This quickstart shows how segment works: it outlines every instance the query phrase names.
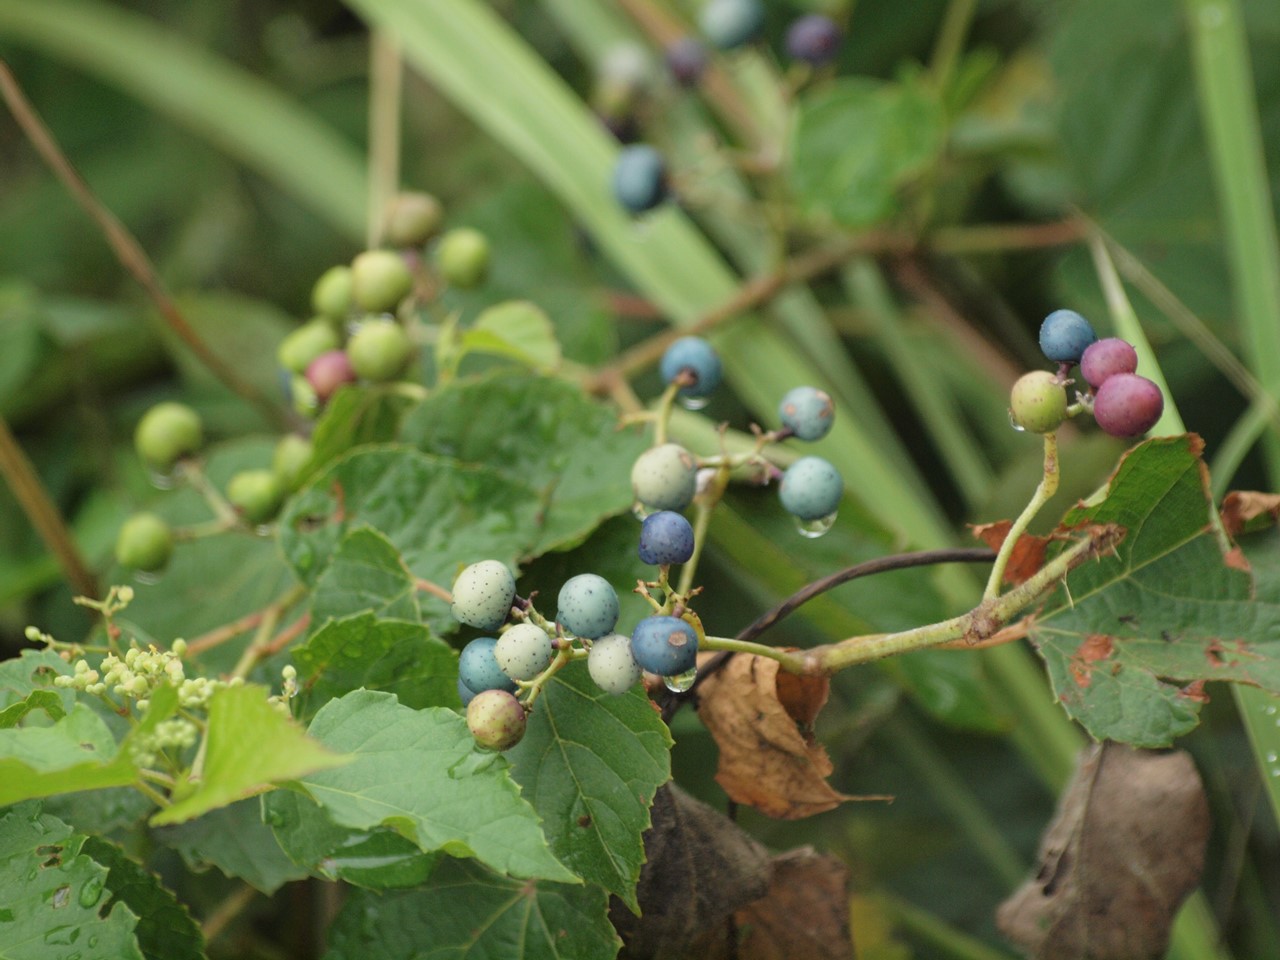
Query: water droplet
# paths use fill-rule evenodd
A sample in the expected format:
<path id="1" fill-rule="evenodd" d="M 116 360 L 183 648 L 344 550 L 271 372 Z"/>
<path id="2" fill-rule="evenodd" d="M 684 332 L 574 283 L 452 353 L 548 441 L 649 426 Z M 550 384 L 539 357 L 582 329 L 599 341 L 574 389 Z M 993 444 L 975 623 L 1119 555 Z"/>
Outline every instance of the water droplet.
<path id="1" fill-rule="evenodd" d="M 100 938 L 96 935 L 91 935 L 87 941 L 87 946 L 91 949 L 95 948 L 98 944 Z"/>
<path id="2" fill-rule="evenodd" d="M 163 490 L 169 490 L 174 488 L 177 483 L 177 474 L 174 472 L 163 472 L 155 470 L 148 470 L 148 478 L 151 484 L 158 489 Z"/>
<path id="3" fill-rule="evenodd" d="M 1276 716 L 1280 710 L 1274 705 L 1268 705 L 1264 710 L 1264 715 L 1269 716 Z"/>
<path id="4" fill-rule="evenodd" d="M 138 583 L 142 585 L 153 585 L 159 583 L 162 578 L 162 574 L 158 572 L 151 572 L 136 570 L 133 573 L 133 579 Z"/>
<path id="5" fill-rule="evenodd" d="M 678 675 L 663 677 L 664 684 L 671 692 L 681 693 L 691 689 L 695 682 L 697 677 L 697 668 L 695 667 L 687 671 Z"/>
<path id="6" fill-rule="evenodd" d="M 677 399 L 681 406 L 690 411 L 697 411 L 706 407 L 710 401 L 708 397 L 690 396 L 683 394 L 678 394 Z"/>
<path id="7" fill-rule="evenodd" d="M 1011 410 L 1009 412 L 1009 419 L 1012 429 L 1020 433 L 1025 432 L 1025 428 L 1017 422 Z"/>
<path id="8" fill-rule="evenodd" d="M 79 895 L 79 904 L 86 909 L 93 907 L 100 900 L 104 887 L 104 879 L 100 877 L 93 877 L 86 881 L 81 888 Z"/>
<path id="9" fill-rule="evenodd" d="M 1269 751 L 1266 756 L 1266 761 L 1273 764 L 1277 762 L 1280 758 L 1275 751 Z"/>
<path id="10" fill-rule="evenodd" d="M 65 885 L 55 890 L 52 896 L 52 904 L 55 909 L 66 906 L 70 900 L 70 885 Z M 46 938 L 51 935 L 58 931 L 52 931 Z M 58 928 L 59 930 L 64 928 Z"/>
<path id="11" fill-rule="evenodd" d="M 796 530 L 801 536 L 812 539 L 818 538 L 824 535 L 833 527 L 838 514 L 834 512 L 828 515 L 812 520 L 805 520 L 794 516 Z"/>

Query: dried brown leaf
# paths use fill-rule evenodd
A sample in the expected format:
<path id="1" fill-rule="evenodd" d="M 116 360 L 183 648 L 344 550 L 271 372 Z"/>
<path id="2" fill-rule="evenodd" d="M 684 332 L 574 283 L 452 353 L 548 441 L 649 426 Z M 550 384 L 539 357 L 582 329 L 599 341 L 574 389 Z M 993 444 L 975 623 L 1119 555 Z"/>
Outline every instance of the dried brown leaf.
<path id="1" fill-rule="evenodd" d="M 1272 523 L 1280 522 L 1280 495 L 1253 491 L 1234 491 L 1227 494 L 1223 501 L 1220 513 L 1224 527 L 1229 536 L 1234 537 L 1241 533 L 1254 520 L 1264 515 L 1269 515 Z"/>
<path id="2" fill-rule="evenodd" d="M 1010 585 L 1018 585 L 1029 579 L 1043 566 L 1047 548 L 1054 538 L 1038 536 L 1024 533 L 1019 538 L 1013 550 L 1003 575 L 1004 582 Z M 1004 542 L 1012 525 L 1008 519 L 969 527 L 974 535 L 992 549 L 998 551 Z"/>
<path id="3" fill-rule="evenodd" d="M 716 780 L 734 801 L 751 806 L 774 818 L 798 819 L 829 810 L 851 798 L 834 790 L 826 781 L 834 768 L 824 749 L 807 730 L 828 693 L 826 678 L 804 678 L 798 684 L 784 678 L 781 685 L 787 704 L 780 698 L 779 666 L 775 660 L 739 653 L 700 685 L 697 712 L 719 746 L 720 757 Z"/>
<path id="4" fill-rule="evenodd" d="M 1120 744 L 1106 743 L 1083 750 L 1075 772 L 1060 800 L 1057 813 L 1042 838 L 1038 872 L 1000 906 L 996 921 L 1004 934 L 1029 951 L 1034 960 L 1139 960 L 1164 954 L 1176 909 L 1195 887 L 1202 871 L 1210 824 L 1203 787 L 1191 757 L 1183 751 L 1164 752 L 1140 751 Z"/>

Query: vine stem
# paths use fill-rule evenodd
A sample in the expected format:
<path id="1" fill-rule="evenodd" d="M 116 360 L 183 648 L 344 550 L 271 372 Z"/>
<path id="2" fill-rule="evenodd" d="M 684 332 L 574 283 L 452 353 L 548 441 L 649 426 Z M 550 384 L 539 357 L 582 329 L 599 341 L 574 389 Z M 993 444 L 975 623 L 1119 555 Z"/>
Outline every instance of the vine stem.
<path id="1" fill-rule="evenodd" d="M 1043 476 L 1032 497 L 1020 515 L 1012 524 L 997 554 L 991 570 L 983 596 L 984 601 L 992 600 L 998 595 L 1006 568 L 1018 540 L 1039 511 L 1058 489 L 1060 473 L 1056 432 L 1044 434 L 1044 449 Z"/>
<path id="2" fill-rule="evenodd" d="M 399 186 L 400 174 L 400 125 L 403 67 L 399 48 L 393 36 L 385 30 L 375 28 L 370 35 L 369 146 L 369 208 L 367 212 L 367 242 L 371 250 L 381 243 L 384 228 L 386 208 Z"/>
<path id="3" fill-rule="evenodd" d="M 194 656 L 220 645 L 229 640 L 260 624 L 270 609 L 275 608 L 284 609 L 303 598 L 307 589 L 301 585 L 296 585 L 265 608 L 246 615 L 236 620 L 213 629 L 189 641 L 187 645 L 188 655 Z"/>
<path id="4" fill-rule="evenodd" d="M 254 888 L 245 884 L 231 894 L 214 908 L 202 924 L 202 931 L 206 944 L 215 940 L 223 931 L 258 895 Z"/>
<path id="5" fill-rule="evenodd" d="M 178 337 L 225 386 L 260 410 L 270 424 L 281 426 L 286 422 L 282 409 L 236 371 L 210 348 L 188 322 L 164 286 L 154 265 L 136 238 L 97 197 L 75 169 L 23 91 L 4 60 L 0 60 L 0 94 L 29 141 L 55 175 L 101 231 L 120 264 L 136 279 L 156 307 L 163 320 Z"/>

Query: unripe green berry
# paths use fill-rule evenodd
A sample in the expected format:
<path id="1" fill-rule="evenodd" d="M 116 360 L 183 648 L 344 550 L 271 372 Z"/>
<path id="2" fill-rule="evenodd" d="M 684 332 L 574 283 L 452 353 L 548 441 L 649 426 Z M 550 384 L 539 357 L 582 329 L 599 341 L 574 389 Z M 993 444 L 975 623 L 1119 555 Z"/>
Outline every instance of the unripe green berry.
<path id="1" fill-rule="evenodd" d="M 1015 426 L 1033 433 L 1043 434 L 1053 432 L 1066 419 L 1068 402 L 1066 390 L 1053 373 L 1046 371 L 1032 371 L 1019 378 L 1012 388 L 1010 400 L 1010 414 Z"/>
<path id="2" fill-rule="evenodd" d="M 403 371 L 412 351 L 412 345 L 404 329 L 395 320 L 373 319 L 367 320 L 353 333 L 346 347 L 346 351 L 356 374 L 363 379 L 376 383 L 386 382 L 394 379 Z"/>
<path id="3" fill-rule="evenodd" d="M 135 448 L 140 458 L 148 465 L 159 470 L 168 471 L 181 457 L 197 452 L 203 441 L 202 423 L 197 413 L 186 405 L 174 402 L 164 402 L 152 407 L 138 423 L 134 436 Z"/>
<path id="4" fill-rule="evenodd" d="M 292 489 L 299 479 L 303 470 L 310 461 L 314 451 L 312 441 L 296 434 L 286 434 L 279 439 L 273 452 L 272 469 L 286 488 Z"/>
<path id="5" fill-rule="evenodd" d="M 439 231 L 443 216 L 443 210 L 438 200 L 432 195 L 421 192 L 405 192 L 393 197 L 387 205 L 384 223 L 385 239 L 393 247 L 420 247 Z"/>
<path id="6" fill-rule="evenodd" d="M 352 309 L 352 272 L 350 266 L 340 265 L 330 268 L 322 274 L 315 284 L 312 291 L 312 306 L 316 313 L 335 321 L 343 321 Z"/>
<path id="7" fill-rule="evenodd" d="M 455 228 L 442 237 L 436 250 L 436 258 L 440 275 L 448 285 L 463 289 L 474 288 L 483 282 L 488 273 L 490 254 L 487 238 L 477 230 L 469 228 Z"/>
<path id="8" fill-rule="evenodd" d="M 312 320 L 287 334 L 277 347 L 277 358 L 281 367 L 293 373 L 304 373 L 309 365 L 317 356 L 340 347 L 340 338 L 332 323 L 326 318 L 321 317 Z"/>
<path id="9" fill-rule="evenodd" d="M 163 568 L 171 557 L 174 545 L 172 530 L 165 520 L 153 513 L 145 512 L 131 515 L 120 528 L 115 547 L 115 556 L 118 563 L 122 566 L 147 572 L 152 572 Z"/>
<path id="10" fill-rule="evenodd" d="M 370 250 L 357 255 L 352 262 L 352 298 L 357 308 L 374 313 L 393 313 L 401 301 L 413 290 L 413 277 L 401 254 L 388 250 Z"/>
<path id="11" fill-rule="evenodd" d="M 280 478 L 271 469 L 242 470 L 231 477 L 227 489 L 227 500 L 252 524 L 264 523 L 274 518 L 283 503 L 285 490 Z"/>
<path id="12" fill-rule="evenodd" d="M 467 725 L 479 745 L 498 751 L 506 750 L 518 744 L 525 734 L 526 720 L 524 709 L 515 696 L 504 690 L 491 689 L 477 693 L 468 705 L 466 712 Z"/>

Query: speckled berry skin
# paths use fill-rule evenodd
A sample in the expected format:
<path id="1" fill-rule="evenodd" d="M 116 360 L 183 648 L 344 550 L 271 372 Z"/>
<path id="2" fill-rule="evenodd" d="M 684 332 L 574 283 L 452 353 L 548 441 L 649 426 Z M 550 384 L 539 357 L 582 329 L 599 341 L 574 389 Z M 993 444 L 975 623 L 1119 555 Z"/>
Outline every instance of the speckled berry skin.
<path id="1" fill-rule="evenodd" d="M 722 365 L 718 354 L 709 342 L 701 337 L 680 337 L 668 347 L 660 361 L 659 370 L 664 383 L 671 384 L 681 372 L 691 372 L 696 381 L 680 388 L 680 395 L 695 397 L 705 397 L 712 393 L 720 384 L 722 377 Z"/>
<path id="2" fill-rule="evenodd" d="M 687 672 L 695 667 L 698 644 L 696 631 L 690 624 L 676 617 L 659 615 L 642 619 L 632 633 L 630 644 L 633 657 L 642 669 L 661 676 L 672 676 Z"/>
<path id="3" fill-rule="evenodd" d="M 192 408 L 178 402 L 162 402 L 149 409 L 140 420 L 135 430 L 134 439 L 135 450 L 143 462 L 157 470 L 169 470 L 180 459 L 197 451 L 203 442 L 202 423 L 199 416 Z"/>
<path id="4" fill-rule="evenodd" d="M 814 441 L 822 438 L 829 432 L 834 421 L 835 410 L 833 400 L 826 392 L 810 386 L 793 387 L 779 403 L 779 417 L 783 427 L 789 429 L 794 436 L 805 441 Z"/>
<path id="5" fill-rule="evenodd" d="M 1056 430 L 1066 418 L 1068 400 L 1065 388 L 1057 379 L 1054 374 L 1047 371 L 1031 371 L 1019 378 L 1011 389 L 1010 400 L 1010 416 L 1015 425 L 1029 432 L 1043 434 Z"/>
<path id="6" fill-rule="evenodd" d="M 1080 360 L 1080 372 L 1084 379 L 1096 390 L 1111 376 L 1123 373 L 1134 373 L 1139 362 L 1135 348 L 1127 342 L 1118 338 L 1105 338 L 1096 341 L 1085 349 Z"/>
<path id="7" fill-rule="evenodd" d="M 834 60 L 840 49 L 842 36 L 839 26 L 828 16 L 816 13 L 803 16 L 792 22 L 787 33 L 785 47 L 790 58 L 818 67 L 828 64 Z"/>
<path id="8" fill-rule="evenodd" d="M 523 737 L 526 729 L 526 715 L 522 706 L 511 693 L 500 690 L 488 690 L 477 693 L 468 705 L 466 711 L 466 719 L 468 727 L 479 746 L 501 752 L 518 744 Z"/>
<path id="9" fill-rule="evenodd" d="M 843 493 L 843 480 L 838 470 L 829 462 L 822 458 L 811 456 L 799 459 L 786 470 L 779 487 L 779 497 L 784 508 L 799 519 L 807 521 L 819 520 L 836 512 Z"/>
<path id="10" fill-rule="evenodd" d="M 495 657 L 496 637 L 480 637 L 472 640 L 462 650 L 459 659 L 459 677 L 466 686 L 477 693 L 487 690 L 503 690 L 514 691 L 516 687 L 515 682 L 502 670 Z"/>
<path id="11" fill-rule="evenodd" d="M 643 671 L 636 662 L 631 649 L 631 638 L 623 634 L 611 633 L 594 641 L 588 655 L 587 662 L 588 670 L 593 682 L 604 691 L 613 695 L 620 695 L 625 693 L 641 680 Z"/>
<path id="12" fill-rule="evenodd" d="M 470 565 L 463 569 L 455 580 L 452 589 L 453 602 L 452 609 L 453 616 L 462 623 L 483 630 L 495 630 L 503 624 L 510 612 L 516 593 L 515 578 L 505 564 L 495 560 L 485 560 Z"/>
<path id="13" fill-rule="evenodd" d="M 632 488 L 637 500 L 651 510 L 682 510 L 692 502 L 696 490 L 697 478 L 696 461 L 689 451 L 677 444 L 669 443 L 650 448 L 640 455 L 633 466 L 631 477 Z"/>
<path id="14" fill-rule="evenodd" d="M 1039 343 L 1042 351 L 1047 359 L 1061 363 L 1075 363 L 1079 361 L 1085 349 L 1097 339 L 1096 334 L 1091 325 L 1083 316 L 1074 311 L 1064 309 L 1052 312 L 1043 320 L 1039 334 Z"/>
<path id="15" fill-rule="evenodd" d="M 1109 377 L 1096 392 L 1093 408 L 1094 416 L 1100 427 L 1110 435 L 1122 438 L 1130 438 L 1140 436 L 1153 428 L 1163 414 L 1164 398 L 1159 386 L 1150 380 L 1135 374 L 1121 373 Z"/>
<path id="16" fill-rule="evenodd" d="M 494 648 L 494 655 L 499 667 L 510 679 L 528 681 L 542 673 L 550 664 L 554 655 L 552 640 L 542 628 L 533 623 L 520 623 L 511 627 L 499 637 Z"/>
<path id="17" fill-rule="evenodd" d="M 414 278 L 400 253 L 389 250 L 370 250 L 359 254 L 352 260 L 352 299 L 359 309 L 373 313 L 394 312 L 401 301 L 411 292 Z"/>
<path id="18" fill-rule="evenodd" d="M 360 378 L 373 383 L 381 383 L 393 380 L 402 372 L 412 352 L 412 345 L 407 334 L 398 322 L 389 319 L 371 318 L 362 323 L 351 336 L 345 348 L 354 371 Z"/>
<path id="19" fill-rule="evenodd" d="M 666 163 L 656 148 L 646 144 L 633 144 L 621 150 L 613 168 L 611 186 L 615 199 L 629 212 L 635 214 L 646 212 L 660 205 L 668 194 Z"/>
<path id="20" fill-rule="evenodd" d="M 708 0 L 700 10 L 698 20 L 701 31 L 713 45 L 722 50 L 734 49 L 752 41 L 762 32 L 765 20 L 765 9 L 761 0 Z"/>
<path id="21" fill-rule="evenodd" d="M 620 612 L 619 601 L 615 590 L 604 578 L 594 574 L 580 574 L 567 581 L 562 587 L 558 595 L 557 620 L 564 628 L 577 636 L 592 639 L 604 636 L 614 629 Z"/>
<path id="22" fill-rule="evenodd" d="M 684 564 L 691 558 L 694 550 L 694 532 L 691 524 L 682 514 L 671 511 L 658 511 L 646 517 L 642 523 L 638 547 L 638 554 L 643 563 L 657 565 Z"/>

